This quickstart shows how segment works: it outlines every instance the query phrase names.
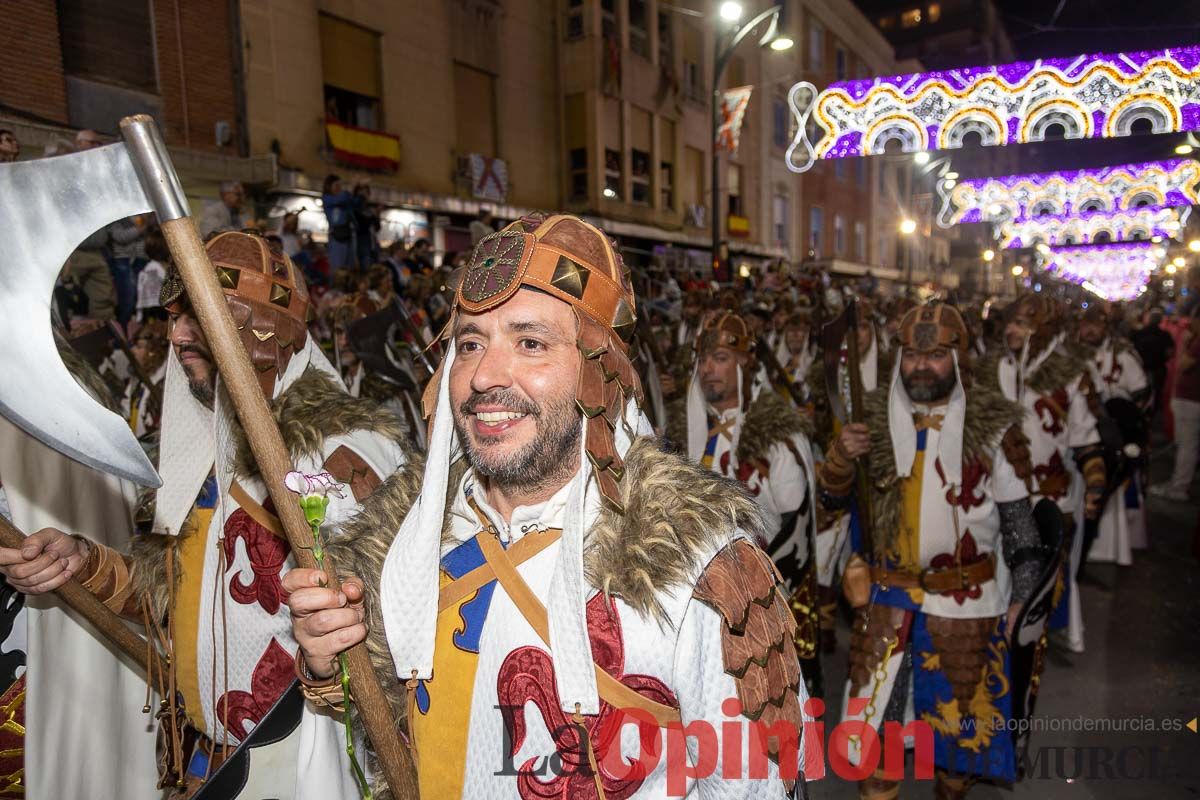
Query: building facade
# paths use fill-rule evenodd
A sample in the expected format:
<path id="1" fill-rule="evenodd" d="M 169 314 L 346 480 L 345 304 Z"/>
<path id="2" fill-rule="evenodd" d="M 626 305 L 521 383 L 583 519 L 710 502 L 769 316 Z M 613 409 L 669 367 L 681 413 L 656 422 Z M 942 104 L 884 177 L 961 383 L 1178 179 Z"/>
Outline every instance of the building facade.
<path id="1" fill-rule="evenodd" d="M 5 3 L 5 26 L 0 31 L 0 127 L 12 129 L 22 144 L 21 158 L 40 157 L 45 149 L 69 143 L 77 130 L 88 128 L 116 138 L 121 117 L 144 112 L 157 119 L 193 206 L 216 196 L 217 183 L 228 178 L 265 186 L 274 182 L 273 158 L 251 158 L 245 137 L 236 33 L 238 21 L 227 0 L 149 0 L 139 3 L 110 0 L 11 0 Z"/>

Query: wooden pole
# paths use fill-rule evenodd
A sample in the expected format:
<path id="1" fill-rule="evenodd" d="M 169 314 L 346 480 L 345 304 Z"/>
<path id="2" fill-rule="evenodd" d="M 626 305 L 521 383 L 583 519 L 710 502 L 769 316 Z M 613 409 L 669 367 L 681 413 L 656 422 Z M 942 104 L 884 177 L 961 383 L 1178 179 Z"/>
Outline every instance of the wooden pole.
<path id="1" fill-rule="evenodd" d="M 207 339 L 221 379 L 230 396 L 299 567 L 315 568 L 310 529 L 296 496 L 285 487 L 284 477 L 292 468 L 290 457 L 240 338 L 211 263 L 191 216 L 163 222 L 160 226 L 185 285 L 188 298 Z M 400 740 L 388 702 L 371 663 L 365 644 L 358 644 L 347 652 L 350 682 L 355 702 L 393 795 L 402 800 L 415 800 L 418 796 L 415 767 L 410 753 Z M 329 587 L 338 592 L 340 586 L 333 563 L 326 557 L 325 568 Z"/>
<path id="2" fill-rule="evenodd" d="M 157 662 L 158 674 L 166 675 L 166 666 L 157 650 L 148 647 L 146 640 L 130 629 L 121 618 L 72 577 L 54 592 L 56 596 L 95 627 L 98 631 L 136 664 L 146 667 L 151 667 L 146 663 L 148 652 Z M 0 547 L 19 550 L 24 546 L 25 534 L 0 516 Z"/>

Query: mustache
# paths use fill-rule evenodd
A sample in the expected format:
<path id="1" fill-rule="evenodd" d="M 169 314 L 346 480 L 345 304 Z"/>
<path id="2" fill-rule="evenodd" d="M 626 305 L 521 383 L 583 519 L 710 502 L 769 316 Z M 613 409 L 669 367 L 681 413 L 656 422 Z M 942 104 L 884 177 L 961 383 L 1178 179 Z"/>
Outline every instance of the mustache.
<path id="1" fill-rule="evenodd" d="M 494 405 L 501 406 L 516 412 L 537 416 L 541 416 L 541 407 L 511 390 L 505 389 L 499 389 L 486 392 L 474 392 L 460 405 L 459 410 L 462 414 L 474 414 L 479 405 Z"/>
<path id="2" fill-rule="evenodd" d="M 917 370 L 909 374 L 909 381 L 917 381 L 931 383 L 935 383 L 941 379 L 937 373 L 929 370 Z"/>
<path id="3" fill-rule="evenodd" d="M 180 355 L 187 353 L 195 353 L 209 360 L 212 360 L 211 352 L 206 348 L 196 343 L 187 343 L 177 346 L 177 352 Z"/>

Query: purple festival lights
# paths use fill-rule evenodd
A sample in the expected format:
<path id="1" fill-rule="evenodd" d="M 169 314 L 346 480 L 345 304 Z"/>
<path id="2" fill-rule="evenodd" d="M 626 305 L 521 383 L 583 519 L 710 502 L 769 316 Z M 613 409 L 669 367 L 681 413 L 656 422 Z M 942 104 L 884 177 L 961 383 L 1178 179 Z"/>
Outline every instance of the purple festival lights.
<path id="1" fill-rule="evenodd" d="M 797 135 L 786 155 L 789 168 L 802 173 L 817 159 L 879 154 L 893 141 L 905 152 L 958 148 L 971 138 L 986 146 L 1041 141 L 1057 131 L 1066 139 L 1107 138 L 1131 135 L 1135 122 L 1148 123 L 1153 134 L 1200 129 L 1200 46 L 1127 53 L 1097 54 L 838 82 L 819 92 L 807 81 L 793 85 L 788 97 L 798 122 Z M 822 131 L 817 141 L 811 143 L 806 134 L 810 115 Z"/>

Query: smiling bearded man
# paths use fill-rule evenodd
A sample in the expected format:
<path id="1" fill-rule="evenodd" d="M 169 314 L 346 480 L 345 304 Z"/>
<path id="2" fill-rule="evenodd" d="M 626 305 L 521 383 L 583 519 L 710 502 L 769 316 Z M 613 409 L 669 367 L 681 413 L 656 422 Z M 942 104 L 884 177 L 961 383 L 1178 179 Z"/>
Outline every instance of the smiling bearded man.
<path id="1" fill-rule="evenodd" d="M 421 797 L 546 797 L 655 798 L 688 793 L 734 797 L 784 797 L 796 782 L 803 685 L 792 639 L 794 625 L 770 562 L 753 542 L 763 525 L 755 505 L 735 484 L 659 450 L 639 406 L 642 391 L 627 353 L 635 322 L 632 286 L 618 254 L 603 232 L 574 217 L 537 215 L 481 239 L 456 290 L 446 358 L 427 389 L 425 409 L 433 414 L 422 494 L 404 521 L 376 519 L 377 543 L 332 548 L 343 572 L 363 577 L 338 594 L 319 586 L 319 573 L 296 569 L 284 579 L 305 661 L 299 667 L 313 694 L 332 683 L 337 654 L 364 638 L 381 669 L 415 750 Z M 311 757 L 305 797 L 349 796 L 346 758 L 335 741 Z M 658 761 L 665 727 L 695 723 L 707 733 L 700 763 L 676 749 Z M 737 747 L 754 774 L 715 775 L 715 731 L 722 730 L 722 747 Z M 775 726 L 783 738 L 751 738 L 747 719 Z M 640 754 L 645 770 L 629 769 Z"/>

